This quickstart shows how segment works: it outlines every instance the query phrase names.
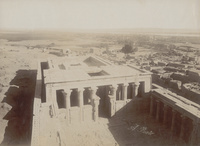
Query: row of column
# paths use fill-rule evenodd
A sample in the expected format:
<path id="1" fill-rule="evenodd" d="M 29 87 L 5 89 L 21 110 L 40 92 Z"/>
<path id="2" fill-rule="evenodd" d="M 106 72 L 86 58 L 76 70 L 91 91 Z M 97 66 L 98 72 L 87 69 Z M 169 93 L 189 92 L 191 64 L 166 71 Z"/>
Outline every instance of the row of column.
<path id="1" fill-rule="evenodd" d="M 70 102 L 71 104 L 70 99 L 70 97 L 72 90 L 68 89 L 64 89 L 64 91 L 62 91 L 63 94 L 66 100 L 65 99 L 66 104 L 66 108 L 70 108 L 71 107 Z M 77 89 L 78 97 L 78 105 L 79 107 L 83 107 L 84 105 L 84 101 L 83 101 L 84 99 L 83 94 L 84 88 L 79 88 Z M 97 88 L 95 87 L 91 88 L 90 89 L 90 97 L 89 95 L 90 101 L 91 101 L 95 99 L 96 98 L 98 98 L 96 95 Z"/>
<path id="2" fill-rule="evenodd" d="M 96 94 L 98 88 L 95 86 L 90 88 L 89 87 L 90 94 L 89 96 L 90 102 L 92 106 L 93 117 L 94 121 L 97 121 L 98 117 L 98 113 L 99 99 L 100 99 Z M 132 89 L 131 92 L 132 90 L 131 96 L 132 94 L 132 98 L 136 97 L 138 93 L 139 82 L 137 83 L 129 83 L 131 84 L 126 83 L 122 84 L 122 89 L 121 93 L 122 97 L 122 102 L 123 100 L 125 105 L 127 103 L 127 99 L 128 85 L 129 87 L 129 84 Z M 117 97 L 116 99 L 117 90 L 119 86 L 118 84 L 115 84 L 110 86 L 110 94 L 109 98 L 110 104 L 110 114 L 112 117 L 115 113 L 115 108 Z M 66 118 L 69 119 L 69 109 L 71 108 L 71 104 L 70 97 L 72 90 L 68 88 L 66 90 L 65 88 L 63 92 L 62 90 L 62 93 L 64 97 L 65 106 L 67 114 L 66 113 Z M 81 114 L 83 111 L 84 101 L 84 97 L 83 93 L 84 89 L 83 87 L 77 89 L 78 97 L 77 95 L 78 103 L 79 108 L 80 106 Z M 83 120 L 83 116 L 80 117 L 81 121 Z M 55 97 L 54 101 L 56 99 Z"/>
<path id="3" fill-rule="evenodd" d="M 163 109 L 162 109 L 161 108 L 161 101 L 154 99 L 155 98 L 151 96 L 150 107 L 150 115 L 153 116 L 155 112 L 156 121 L 159 121 L 160 119 L 160 114 L 161 110 L 164 110 L 163 111 L 163 121 L 162 121 L 165 127 L 167 127 L 168 117 L 169 119 L 168 114 L 170 107 L 164 103 Z M 170 131 L 171 129 L 172 135 L 176 132 L 176 126 L 180 126 L 178 125 L 181 124 L 180 127 L 180 131 L 179 138 L 181 141 L 184 140 L 185 133 L 190 132 L 185 128 L 188 123 L 186 123 L 188 117 L 184 115 L 181 115 L 181 121 L 180 123 L 176 123 L 176 117 L 178 114 L 178 112 L 174 109 L 172 109 L 171 124 Z M 196 137 L 197 133 L 195 133 L 197 128 L 199 128 L 199 125 L 196 120 L 195 122 L 193 119 L 192 124 L 192 131 L 190 135 L 189 142 L 192 146 L 196 141 Z M 157 109 L 156 110 L 156 111 L 153 110 Z"/>
<path id="4" fill-rule="evenodd" d="M 101 99 L 97 96 L 96 95 L 97 88 L 96 87 L 92 87 L 91 89 L 90 87 L 90 99 L 92 107 L 93 119 L 95 121 L 99 120 L 98 119 L 98 111 L 99 99 Z M 66 89 L 63 91 L 64 99 L 65 97 L 66 111 L 66 119 L 68 119 L 68 121 L 70 117 L 69 114 L 69 109 L 71 108 L 70 101 L 70 97 L 72 90 L 68 89 Z M 83 97 L 84 99 L 83 94 L 84 88 L 78 88 L 78 105 L 80 108 L 80 120 L 83 121 L 83 114 L 82 116 L 84 103 Z M 69 121 L 68 122 L 69 124 Z"/>
<path id="5" fill-rule="evenodd" d="M 116 110 L 116 109 L 115 105 L 116 107 L 117 94 L 117 90 L 119 86 L 120 85 L 115 84 L 111 86 L 110 87 L 110 94 L 109 98 L 110 104 L 110 117 L 111 117 L 115 114 Z M 127 101 L 128 89 L 129 84 L 128 83 L 124 83 L 123 85 L 122 83 L 122 99 L 125 103 L 125 105 Z M 131 89 L 132 93 L 131 94 L 132 98 L 136 97 L 138 93 L 138 91 L 139 83 L 130 83 L 132 90 Z"/>
<path id="6" fill-rule="evenodd" d="M 130 85 L 132 89 L 131 92 L 132 90 L 131 96 L 132 94 L 132 98 L 136 97 L 138 93 L 139 82 L 137 83 L 129 83 L 131 84 L 126 83 L 122 84 L 122 100 L 127 100 L 128 90 L 128 86 Z M 113 95 L 116 99 L 117 95 L 116 97 L 117 90 L 119 86 L 118 84 L 113 84 L 115 85 L 111 85 L 110 87 L 111 91 L 111 94 L 109 95 Z"/>
<path id="7" fill-rule="evenodd" d="M 167 128 L 167 114 L 169 111 L 169 106 L 165 104 L 164 105 L 163 109 L 160 108 L 162 107 L 161 106 L 161 101 L 157 100 L 155 100 L 156 106 L 156 108 L 154 108 L 154 99 L 151 95 L 150 111 L 150 115 L 153 116 L 154 109 L 156 109 L 156 121 L 159 121 L 160 119 L 160 114 L 161 110 L 162 110 L 163 110 L 163 117 L 163 121 L 162 121 L 165 127 L 166 126 Z M 172 134 L 174 133 L 176 120 L 177 111 L 173 109 L 172 110 L 171 126 L 171 130 Z M 182 120 L 181 121 L 180 139 L 182 139 L 185 131 L 184 130 L 185 119 L 186 117 L 182 115 L 181 116 Z"/>

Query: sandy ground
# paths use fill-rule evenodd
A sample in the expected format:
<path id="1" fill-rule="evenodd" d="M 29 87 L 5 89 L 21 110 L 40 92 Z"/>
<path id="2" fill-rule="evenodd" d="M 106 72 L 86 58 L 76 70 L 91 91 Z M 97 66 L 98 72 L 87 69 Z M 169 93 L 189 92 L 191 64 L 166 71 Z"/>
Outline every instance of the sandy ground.
<path id="1" fill-rule="evenodd" d="M 99 118 L 99 121 L 95 123 L 88 123 L 80 125 L 73 125 L 64 129 L 66 136 L 66 144 L 72 146 L 81 146 L 79 145 L 86 146 L 154 146 L 169 145 L 173 145 L 186 146 L 186 144 L 178 141 L 176 137 L 172 137 L 170 130 L 163 126 L 163 124 L 156 121 L 154 118 L 150 117 L 148 113 L 143 113 L 132 111 L 126 113 L 122 113 L 115 116 L 109 119 L 103 118 Z"/>
<path id="2" fill-rule="evenodd" d="M 3 141 L 4 137 L 5 129 L 8 123 L 8 121 L 4 119 L 7 113 L 11 110 L 13 105 L 9 105 L 8 103 L 4 102 L 3 101 L 9 91 L 9 89 L 15 87 L 15 88 L 19 88 L 19 86 L 13 85 L 11 84 L 12 80 L 16 77 L 17 73 L 17 71 L 22 70 L 28 71 L 37 69 L 37 60 L 42 59 L 50 57 L 54 57 L 54 56 L 47 53 L 42 53 L 42 50 L 38 49 L 27 49 L 26 47 L 22 46 L 12 46 L 12 42 L 1 40 L 0 43 L 1 43 L 0 48 L 0 98 L 0 143 Z M 15 93 L 8 93 L 11 94 L 17 94 Z M 21 42 L 17 43 L 20 44 Z"/>

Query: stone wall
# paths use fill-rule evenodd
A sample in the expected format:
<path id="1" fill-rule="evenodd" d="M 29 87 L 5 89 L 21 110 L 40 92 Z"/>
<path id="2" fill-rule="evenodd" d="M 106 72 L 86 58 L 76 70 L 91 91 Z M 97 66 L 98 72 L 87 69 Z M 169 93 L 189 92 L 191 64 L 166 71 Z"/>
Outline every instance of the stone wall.
<path id="1" fill-rule="evenodd" d="M 182 85 L 182 86 L 181 90 L 184 95 L 184 97 L 190 100 L 199 104 L 200 104 L 200 93 L 195 92 L 191 90 L 188 89 L 188 87 L 187 89 L 185 85 Z"/>
<path id="2" fill-rule="evenodd" d="M 41 67 L 39 63 L 38 67 L 39 65 L 37 72 L 36 85 L 35 96 L 33 102 L 33 111 L 32 128 L 32 133 L 31 142 L 31 146 L 38 146 L 40 142 L 40 111 L 39 113 L 41 103 L 42 83 L 42 74 L 40 69 Z"/>

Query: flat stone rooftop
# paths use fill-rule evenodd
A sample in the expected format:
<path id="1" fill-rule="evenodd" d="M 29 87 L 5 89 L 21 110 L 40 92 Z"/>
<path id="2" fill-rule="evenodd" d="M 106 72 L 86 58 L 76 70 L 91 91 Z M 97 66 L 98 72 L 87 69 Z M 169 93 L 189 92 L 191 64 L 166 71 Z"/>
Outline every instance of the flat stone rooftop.
<path id="1" fill-rule="evenodd" d="M 158 97 L 160 97 L 160 99 L 161 99 L 165 101 L 165 102 L 170 104 L 172 106 L 180 109 L 184 111 L 182 112 L 188 113 L 195 117 L 200 118 L 200 105 L 183 97 L 172 92 L 155 84 L 152 85 L 158 88 L 156 89 L 152 89 L 152 93 L 155 94 L 162 95 Z"/>
<path id="2" fill-rule="evenodd" d="M 102 79 L 120 77 L 125 77 L 143 74 L 152 74 L 147 72 L 146 72 L 137 68 L 133 66 L 123 65 L 115 65 L 108 61 L 102 59 L 102 58 L 95 56 L 87 56 L 81 57 L 83 56 L 79 57 L 72 57 L 62 58 L 54 60 L 48 60 L 49 65 L 49 69 L 44 71 L 45 81 L 45 83 L 67 82 L 74 81 L 89 80 L 98 79 Z"/>

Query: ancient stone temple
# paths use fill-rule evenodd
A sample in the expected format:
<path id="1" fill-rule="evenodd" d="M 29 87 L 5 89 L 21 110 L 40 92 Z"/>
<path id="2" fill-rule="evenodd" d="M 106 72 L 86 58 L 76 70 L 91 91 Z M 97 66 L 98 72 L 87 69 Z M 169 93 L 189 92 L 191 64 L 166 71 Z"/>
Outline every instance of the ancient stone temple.
<path id="1" fill-rule="evenodd" d="M 39 62 L 34 103 L 33 115 L 32 141 L 32 145 L 40 145 L 53 142 L 47 137 L 62 137 L 59 128 L 63 128 L 58 126 L 52 130 L 51 126 L 55 126 L 56 120 L 65 120 L 66 125 L 77 124 L 92 121 L 98 121 L 98 117 L 102 115 L 105 117 L 111 117 L 133 99 L 137 97 L 142 97 L 143 95 L 151 90 L 151 73 L 139 69 L 131 65 L 116 65 L 97 56 L 86 56 L 88 57 L 59 58 L 61 59 L 43 61 Z"/>
<path id="2" fill-rule="evenodd" d="M 190 145 L 198 145 L 200 137 L 200 105 L 159 86 L 151 83 L 151 73 L 142 70 L 132 65 L 116 65 L 97 56 L 86 56 L 82 57 L 66 57 L 54 60 L 46 60 L 38 62 L 38 67 L 35 96 L 33 106 L 32 135 L 31 144 L 32 146 L 53 145 L 67 145 L 65 132 L 70 125 L 76 125 L 98 121 L 99 117 L 104 117 L 108 118 L 113 116 L 121 111 L 129 105 L 133 107 L 137 101 L 141 101 L 138 108 L 144 107 L 148 107 L 150 115 L 155 118 L 155 122 L 163 123 L 166 128 L 171 131 L 171 136 L 185 142 Z M 144 100 L 144 99 L 148 101 L 146 106 Z"/>
<path id="3" fill-rule="evenodd" d="M 49 68 L 45 69 L 42 68 L 43 76 L 43 89 L 46 94 L 42 98 L 42 102 L 52 104 L 52 116 L 55 116 L 65 112 L 65 118 L 69 120 L 67 122 L 71 124 L 75 122 L 82 122 L 90 120 L 98 121 L 99 110 L 105 110 L 103 113 L 110 117 L 112 116 L 128 102 L 137 95 L 140 94 L 141 97 L 143 93 L 150 91 L 151 79 L 151 74 L 149 74 L 131 66 L 122 66 L 115 65 L 98 57 L 91 57 L 90 57 L 71 60 L 48 60 L 45 65 Z"/>

